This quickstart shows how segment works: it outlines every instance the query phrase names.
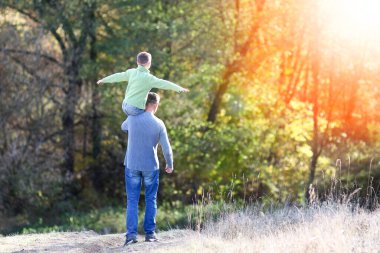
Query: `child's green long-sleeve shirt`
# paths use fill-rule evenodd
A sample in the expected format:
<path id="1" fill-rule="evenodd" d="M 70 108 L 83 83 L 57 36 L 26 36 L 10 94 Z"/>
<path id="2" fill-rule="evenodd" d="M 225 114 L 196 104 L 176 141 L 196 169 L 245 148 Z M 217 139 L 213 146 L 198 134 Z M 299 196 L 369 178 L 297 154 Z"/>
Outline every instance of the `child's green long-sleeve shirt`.
<path id="1" fill-rule="evenodd" d="M 139 65 L 137 68 L 129 69 L 127 71 L 113 74 L 102 79 L 102 83 L 112 83 L 119 82 L 128 81 L 128 83 L 125 94 L 124 103 L 134 106 L 141 109 L 145 109 L 146 100 L 149 92 L 152 88 L 156 88 L 168 90 L 172 90 L 178 92 L 184 91 L 182 87 L 171 82 L 166 80 L 160 79 L 151 74 L 145 67 Z"/>

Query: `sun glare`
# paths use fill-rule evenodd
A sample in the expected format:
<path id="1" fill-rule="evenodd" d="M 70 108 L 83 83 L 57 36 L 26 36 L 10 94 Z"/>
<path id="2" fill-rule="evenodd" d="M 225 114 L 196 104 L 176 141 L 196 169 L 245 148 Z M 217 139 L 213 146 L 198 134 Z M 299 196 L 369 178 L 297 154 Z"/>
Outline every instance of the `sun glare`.
<path id="1" fill-rule="evenodd" d="M 380 38 L 380 0 L 325 0 L 322 7 L 325 15 L 327 14 L 327 25 L 333 33 L 347 39 L 366 40 L 371 40 L 376 38 Z"/>

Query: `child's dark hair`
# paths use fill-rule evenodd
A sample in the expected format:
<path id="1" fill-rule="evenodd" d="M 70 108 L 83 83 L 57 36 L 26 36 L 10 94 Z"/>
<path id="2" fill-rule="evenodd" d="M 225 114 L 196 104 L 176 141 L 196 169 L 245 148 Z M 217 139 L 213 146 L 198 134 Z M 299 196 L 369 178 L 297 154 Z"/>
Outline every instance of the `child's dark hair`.
<path id="1" fill-rule="evenodd" d="M 152 92 L 149 92 L 148 95 L 146 105 L 151 104 L 158 104 L 160 100 L 160 96 L 156 93 Z"/>
<path id="2" fill-rule="evenodd" d="M 150 54 L 147 52 L 140 52 L 137 56 L 137 63 L 140 65 L 144 65 L 151 61 L 151 54 Z"/>

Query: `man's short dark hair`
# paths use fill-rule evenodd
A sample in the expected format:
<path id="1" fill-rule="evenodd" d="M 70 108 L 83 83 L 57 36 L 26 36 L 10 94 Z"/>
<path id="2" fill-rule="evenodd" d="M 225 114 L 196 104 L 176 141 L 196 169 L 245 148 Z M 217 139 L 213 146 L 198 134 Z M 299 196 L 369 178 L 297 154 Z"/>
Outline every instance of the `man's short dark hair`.
<path id="1" fill-rule="evenodd" d="M 137 56 L 137 63 L 141 65 L 144 65 L 151 61 L 151 54 L 150 54 L 146 52 L 140 52 Z"/>
<path id="2" fill-rule="evenodd" d="M 148 95 L 146 105 L 151 104 L 158 104 L 160 100 L 160 96 L 156 93 L 152 92 L 149 92 Z"/>

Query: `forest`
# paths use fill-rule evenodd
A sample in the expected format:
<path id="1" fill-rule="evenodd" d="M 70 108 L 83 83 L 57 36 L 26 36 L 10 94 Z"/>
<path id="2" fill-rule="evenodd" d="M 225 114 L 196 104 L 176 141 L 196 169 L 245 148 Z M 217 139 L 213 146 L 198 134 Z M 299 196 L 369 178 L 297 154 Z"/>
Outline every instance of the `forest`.
<path id="1" fill-rule="evenodd" d="M 143 50 L 152 53 L 152 74 L 190 89 L 190 93 L 180 94 L 171 91 L 155 90 L 161 97 L 160 107 L 156 115 L 165 122 L 174 155 L 174 172 L 170 175 L 161 172 L 158 202 L 170 211 L 202 201 L 230 201 L 234 203 L 291 203 L 302 205 L 334 195 L 336 191 L 348 195 L 353 192 L 362 206 L 373 209 L 380 193 L 380 35 L 378 31 L 380 19 L 369 1 L 287 0 L 74 0 L 1 0 L 0 8 L 0 234 L 19 232 L 25 227 L 35 224 L 56 224 L 66 213 L 85 212 L 107 208 L 125 208 L 124 159 L 128 137 L 119 127 L 126 117 L 121 108 L 127 83 L 106 84 L 100 87 L 95 83 L 102 77 L 136 67 L 136 55 Z M 166 163 L 160 152 L 161 168 Z"/>

